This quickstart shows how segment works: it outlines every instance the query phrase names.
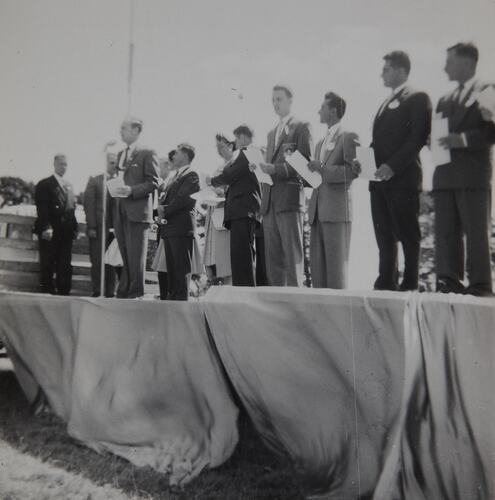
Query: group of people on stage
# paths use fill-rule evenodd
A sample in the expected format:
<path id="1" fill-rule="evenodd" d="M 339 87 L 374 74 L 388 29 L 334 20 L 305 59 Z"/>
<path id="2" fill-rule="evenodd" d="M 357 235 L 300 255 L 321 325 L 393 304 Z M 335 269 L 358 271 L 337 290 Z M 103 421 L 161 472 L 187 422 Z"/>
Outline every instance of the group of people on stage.
<path id="1" fill-rule="evenodd" d="M 136 298 L 144 296 L 144 275 L 149 229 L 152 222 L 158 223 L 159 244 L 153 265 L 159 276 L 160 299 L 187 300 L 189 275 L 204 264 L 211 282 L 246 286 L 302 286 L 304 273 L 303 218 L 306 207 L 304 187 L 310 186 L 287 161 L 287 155 L 297 150 L 308 160 L 307 169 L 321 175 L 321 184 L 313 190 L 307 207 L 310 226 L 310 268 L 313 287 L 342 289 L 346 287 L 352 220 L 351 184 L 364 167 L 356 158 L 359 136 L 340 124 L 346 112 L 346 100 L 334 92 L 325 93 L 319 112 L 320 121 L 328 127 L 325 136 L 313 147 L 310 125 L 291 115 L 293 93 L 287 85 L 275 85 L 272 92 L 273 108 L 280 121 L 268 134 L 264 160 L 256 164 L 249 161 L 247 151 L 253 141 L 254 131 L 244 124 L 233 130 L 233 138 L 221 133 L 214 138 L 223 164 L 204 182 L 224 202 L 207 208 L 203 259 L 195 240 L 195 193 L 200 192 L 200 176 L 193 166 L 196 150 L 188 143 L 179 144 L 161 164 L 153 151 L 138 144 L 143 122 L 127 118 L 121 126 L 121 137 L 127 147 L 116 156 L 108 155 L 108 174 L 90 178 L 84 197 L 95 293 L 99 295 L 103 211 L 107 214 L 106 229 L 112 228 L 123 259 L 116 294 L 118 298 Z M 448 133 L 439 139 L 439 145 L 450 152 L 450 162 L 436 166 L 433 181 L 437 291 L 483 295 L 492 295 L 490 246 L 491 204 L 491 147 L 495 140 L 494 111 L 482 106 L 475 96 L 489 86 L 476 80 L 478 50 L 472 43 L 459 43 L 447 49 L 445 72 L 458 86 L 438 102 L 435 115 L 448 119 Z M 382 80 L 392 93 L 379 107 L 373 122 L 372 145 L 377 170 L 369 184 L 372 217 L 379 254 L 379 268 L 374 290 L 417 290 L 421 236 L 419 224 L 419 194 L 423 186 L 419 151 L 430 142 L 432 107 L 428 94 L 413 89 L 408 83 L 411 62 L 406 52 L 394 51 L 384 56 Z M 74 213 L 74 193 L 63 177 L 68 164 L 64 155 L 55 156 L 55 175 L 41 181 L 36 188 L 37 220 L 35 230 L 39 234 L 42 292 L 66 294 L 70 289 L 70 251 L 77 228 Z M 112 196 L 103 196 L 105 181 L 116 176 L 124 180 Z M 116 281 L 114 271 L 108 269 L 105 294 L 112 297 Z M 403 279 L 399 284 L 398 243 L 404 251 Z M 270 176 L 271 183 L 260 182 L 261 174 Z M 462 285 L 466 267 L 469 286 Z"/>

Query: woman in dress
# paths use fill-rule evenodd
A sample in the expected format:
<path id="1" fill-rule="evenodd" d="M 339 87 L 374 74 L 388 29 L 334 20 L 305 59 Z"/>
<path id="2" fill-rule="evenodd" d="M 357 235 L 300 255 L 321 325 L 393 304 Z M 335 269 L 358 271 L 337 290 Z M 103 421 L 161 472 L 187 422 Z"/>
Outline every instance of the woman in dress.
<path id="1" fill-rule="evenodd" d="M 220 202 L 215 206 L 208 206 L 205 222 L 204 264 L 206 268 L 209 282 L 214 285 L 231 283 L 230 246 L 230 231 L 223 227 L 224 211 L 224 203 Z M 235 142 L 228 139 L 224 134 L 216 134 L 216 144 L 217 152 L 225 162 L 214 172 L 213 176 L 219 175 L 227 164 L 233 159 L 235 147 Z M 225 187 L 215 189 L 216 194 L 220 197 L 224 197 L 225 193 Z"/>

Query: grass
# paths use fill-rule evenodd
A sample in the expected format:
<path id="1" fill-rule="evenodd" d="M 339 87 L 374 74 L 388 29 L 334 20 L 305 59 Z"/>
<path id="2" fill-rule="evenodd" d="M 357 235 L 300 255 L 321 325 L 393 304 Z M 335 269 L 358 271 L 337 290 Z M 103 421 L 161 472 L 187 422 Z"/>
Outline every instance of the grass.
<path id="1" fill-rule="evenodd" d="M 65 423 L 51 414 L 33 415 L 12 371 L 0 369 L 0 439 L 19 451 L 50 463 L 67 471 L 80 474 L 98 485 L 108 485 L 119 489 L 129 496 L 161 500 L 217 500 L 221 499 L 236 500 L 300 500 L 304 498 L 294 479 L 293 471 L 288 461 L 273 454 L 263 445 L 246 415 L 242 414 L 239 422 L 240 432 L 240 442 L 232 457 L 222 467 L 205 471 L 182 491 L 170 491 L 166 477 L 148 467 L 138 468 L 123 459 L 110 454 L 99 454 L 77 442 L 68 436 Z"/>

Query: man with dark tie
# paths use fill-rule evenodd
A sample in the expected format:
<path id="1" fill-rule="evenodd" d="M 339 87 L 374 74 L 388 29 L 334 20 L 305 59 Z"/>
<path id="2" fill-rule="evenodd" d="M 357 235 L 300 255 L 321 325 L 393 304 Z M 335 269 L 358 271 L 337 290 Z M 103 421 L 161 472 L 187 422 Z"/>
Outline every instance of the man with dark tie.
<path id="1" fill-rule="evenodd" d="M 144 294 L 144 277 L 148 239 L 148 233 L 153 214 L 152 194 L 159 184 L 158 165 L 158 159 L 154 151 L 140 146 L 137 142 L 142 130 L 143 124 L 140 119 L 130 118 L 123 121 L 121 128 L 121 139 L 128 146 L 118 154 L 118 169 L 125 185 L 117 189 L 117 195 L 114 208 L 114 230 L 122 257 L 123 267 L 117 290 L 117 298 L 141 298 Z"/>
<path id="2" fill-rule="evenodd" d="M 39 242 L 40 266 L 40 284 L 41 292 L 62 295 L 69 295 L 71 288 L 72 269 L 71 265 L 72 247 L 73 239 L 77 237 L 78 227 L 75 215 L 75 198 L 72 185 L 63 178 L 67 169 L 67 162 L 65 154 L 57 154 L 54 158 L 54 174 L 38 183 L 35 190 L 35 200 L 37 211 L 37 218 L 35 222 L 34 231 L 38 236 Z M 54 282 L 54 273 L 56 277 Z"/>
<path id="3" fill-rule="evenodd" d="M 259 211 L 261 203 L 261 195 L 258 179 L 249 166 L 249 162 L 243 151 L 252 143 L 253 132 L 247 125 L 241 125 L 233 131 L 236 141 L 237 151 L 232 159 L 223 169 L 222 173 L 212 178 L 207 177 L 206 182 L 213 187 L 227 185 L 228 189 L 226 195 L 224 218 L 224 226 L 230 230 L 230 249 L 232 276 L 232 285 L 237 286 L 255 286 L 256 282 L 255 278 L 254 263 L 255 256 L 254 243 L 255 230 L 259 222 Z"/>
<path id="4" fill-rule="evenodd" d="M 422 174 L 419 153 L 427 141 L 430 132 L 431 120 L 431 101 L 426 93 L 417 91 L 410 87 L 407 82 L 410 71 L 410 60 L 407 54 L 401 51 L 394 51 L 384 56 L 384 64 L 382 74 L 384 85 L 392 90 L 391 94 L 380 107 L 373 123 L 372 142 L 377 168 L 375 175 L 377 181 L 371 181 L 369 185 L 373 224 L 379 251 L 379 274 L 374 284 L 375 290 L 414 290 L 418 288 L 419 261 L 421 236 L 419 224 L 419 193 L 422 188 Z M 401 243 L 404 255 L 404 267 L 402 283 L 398 284 L 398 242 Z"/>
<path id="5" fill-rule="evenodd" d="M 315 158 L 308 166 L 311 171 L 319 172 L 322 178 L 322 184 L 312 192 L 308 209 L 308 219 L 311 226 L 310 249 L 310 263 L 313 288 L 346 289 L 352 220 L 351 184 L 356 175 L 353 161 L 356 155 L 357 134 L 345 130 L 341 122 L 346 110 L 346 101 L 334 92 L 328 92 L 325 96 L 319 112 L 321 122 L 328 126 L 326 136 L 316 145 Z"/>
<path id="6" fill-rule="evenodd" d="M 112 178 L 116 175 L 117 167 L 117 155 L 114 153 L 106 153 L 106 173 L 89 178 L 84 194 L 83 203 L 86 217 L 87 233 L 89 241 L 89 251 L 91 266 L 91 276 L 93 288 L 93 297 L 97 297 L 101 295 L 101 266 L 103 235 L 103 209 L 104 191 L 106 188 L 106 181 Z M 105 198 L 106 202 L 105 219 L 105 248 L 107 248 L 114 237 L 113 232 L 113 223 L 112 218 L 113 200 L 107 191 Z M 113 297 L 115 293 L 116 283 L 116 270 L 113 266 L 105 265 L 105 270 L 104 293 L 105 297 Z"/>
<path id="7" fill-rule="evenodd" d="M 195 201 L 190 196 L 200 190 L 198 173 L 190 166 L 196 154 L 194 148 L 188 144 L 182 144 L 177 147 L 173 157 L 172 164 L 175 173 L 171 173 L 171 179 L 166 189 L 165 195 L 157 209 L 160 226 L 160 235 L 164 240 L 166 263 L 168 279 L 168 300 L 188 300 L 189 292 L 189 285 L 195 228 L 195 217 L 194 213 Z"/>
<path id="8" fill-rule="evenodd" d="M 483 296 L 492 295 L 491 264 L 490 260 L 491 192 L 492 167 L 491 162 L 491 147 L 495 140 L 495 124 L 489 119 L 485 119 L 476 98 L 477 93 L 488 87 L 476 79 L 476 70 L 478 59 L 478 50 L 472 43 L 459 43 L 448 49 L 445 70 L 450 80 L 459 83 L 455 90 L 440 99 L 436 110 L 443 118 L 448 118 L 449 134 L 440 139 L 440 144 L 450 150 L 451 162 L 436 167 L 433 180 L 435 216 L 435 233 L 437 292 L 466 293 Z M 465 263 L 469 284 L 466 289 L 463 284 Z M 466 264 L 463 260 L 466 251 Z"/>
<path id="9" fill-rule="evenodd" d="M 265 261 L 268 284 L 272 286 L 302 286 L 304 273 L 303 232 L 303 214 L 305 201 L 303 181 L 285 159 L 285 154 L 297 150 L 310 161 L 312 151 L 312 142 L 309 124 L 293 117 L 291 113 L 293 94 L 290 88 L 284 85 L 277 85 L 273 88 L 272 99 L 274 109 L 279 118 L 279 122 L 275 128 L 268 133 L 266 159 L 266 163 L 261 163 L 260 168 L 272 177 L 273 185 L 263 184 L 261 213 L 263 217 L 263 226 L 265 249 Z"/>

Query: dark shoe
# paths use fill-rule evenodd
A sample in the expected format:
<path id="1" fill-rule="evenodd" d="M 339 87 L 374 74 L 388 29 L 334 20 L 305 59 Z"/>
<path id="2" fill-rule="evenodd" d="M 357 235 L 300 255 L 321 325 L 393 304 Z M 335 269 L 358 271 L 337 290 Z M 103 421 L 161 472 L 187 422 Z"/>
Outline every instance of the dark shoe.
<path id="1" fill-rule="evenodd" d="M 464 294 L 466 289 L 460 282 L 447 278 L 438 278 L 436 285 L 436 293 L 447 293 Z"/>
<path id="2" fill-rule="evenodd" d="M 489 287 L 471 285 L 466 288 L 465 293 L 467 295 L 471 295 L 479 297 L 493 297 L 494 295 L 492 291 Z"/>
<path id="3" fill-rule="evenodd" d="M 404 292 L 409 291 L 417 291 L 418 289 L 418 285 L 410 285 L 406 283 L 401 283 L 398 288 L 398 291 Z"/>
<path id="4" fill-rule="evenodd" d="M 100 293 L 98 292 L 93 292 L 91 296 L 93 298 L 99 297 L 100 295 Z"/>

